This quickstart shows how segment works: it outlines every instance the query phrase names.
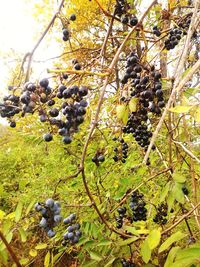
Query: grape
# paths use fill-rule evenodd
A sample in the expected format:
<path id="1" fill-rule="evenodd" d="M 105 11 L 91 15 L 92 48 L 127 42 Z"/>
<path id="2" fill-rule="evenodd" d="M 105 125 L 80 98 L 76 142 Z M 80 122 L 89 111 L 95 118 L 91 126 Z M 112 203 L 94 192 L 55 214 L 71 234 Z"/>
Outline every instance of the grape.
<path id="1" fill-rule="evenodd" d="M 45 203 L 47 207 L 53 207 L 54 205 L 54 200 L 52 199 L 47 199 Z"/>
<path id="2" fill-rule="evenodd" d="M 56 232 L 51 229 L 47 232 L 48 237 L 52 238 L 53 237 L 55 236 Z"/>

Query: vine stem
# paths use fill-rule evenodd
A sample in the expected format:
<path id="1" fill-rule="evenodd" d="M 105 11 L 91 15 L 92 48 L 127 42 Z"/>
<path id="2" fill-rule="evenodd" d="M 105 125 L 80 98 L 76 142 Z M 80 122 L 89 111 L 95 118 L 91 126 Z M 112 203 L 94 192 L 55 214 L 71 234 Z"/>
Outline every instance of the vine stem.
<path id="1" fill-rule="evenodd" d="M 54 22 L 57 17 L 57 15 L 61 10 L 63 6 L 65 0 L 62 0 L 58 8 L 58 10 L 53 16 L 51 20 L 47 26 L 45 30 L 42 34 L 41 36 L 33 48 L 31 52 L 26 54 L 25 56 L 27 57 L 27 54 L 29 58 L 28 63 L 27 69 L 26 73 L 25 82 L 29 81 L 30 75 L 31 65 L 33 56 L 36 50 L 46 35 L 50 29 Z"/>
<path id="2" fill-rule="evenodd" d="M 137 26 L 142 24 L 143 21 L 146 16 L 151 8 L 157 3 L 157 0 L 153 0 L 145 12 L 144 12 L 137 25 L 134 27 L 132 29 L 126 37 L 118 49 L 108 69 L 110 74 L 106 78 L 99 99 L 94 119 L 92 123 L 91 122 L 91 127 L 87 138 L 83 149 L 82 156 L 80 164 L 80 168 L 82 173 L 82 178 L 85 189 L 88 196 L 93 206 L 101 220 L 105 225 L 107 228 L 116 233 L 122 236 L 126 237 L 128 236 L 124 234 L 111 227 L 107 222 L 104 217 L 101 213 L 96 203 L 95 202 L 91 192 L 88 185 L 86 177 L 84 168 L 84 164 L 88 146 L 93 133 L 98 124 L 98 120 L 102 104 L 103 104 L 104 95 L 106 91 L 107 86 L 109 82 L 109 78 L 113 71 L 118 61 L 120 54 L 123 50 L 124 46 L 131 36 L 136 29 Z"/>
<path id="3" fill-rule="evenodd" d="M 186 218 L 190 216 L 200 205 L 200 203 L 199 203 L 195 206 L 194 207 L 194 208 L 184 215 L 177 221 L 171 226 L 162 232 L 162 235 L 167 233 L 177 226 L 179 224 Z"/>
<path id="4" fill-rule="evenodd" d="M 5 245 L 13 260 L 17 266 L 18 267 L 22 267 L 22 266 L 19 261 L 16 255 L 7 241 L 5 237 L 1 231 L 0 232 L 0 237 L 2 241 Z"/>
<path id="5" fill-rule="evenodd" d="M 180 92 L 188 81 L 192 78 L 193 74 L 194 74 L 199 70 L 200 66 L 200 58 L 191 69 L 188 73 L 182 80 L 178 85 L 177 87 L 174 87 L 168 101 L 161 117 L 154 132 L 150 143 L 148 147 L 148 149 L 145 155 L 143 160 L 143 164 L 145 164 L 147 161 L 153 145 L 154 144 L 160 130 L 164 121 L 166 115 L 170 107 L 174 102 L 176 93 Z"/>
<path id="6" fill-rule="evenodd" d="M 191 38 L 196 26 L 199 19 L 198 18 L 197 14 L 200 1 L 196 0 L 195 3 L 195 9 L 193 14 L 188 32 L 183 51 L 182 50 L 180 58 L 177 64 L 174 85 L 170 96 L 166 106 L 158 124 L 154 132 L 150 143 L 148 147 L 148 149 L 143 160 L 144 165 L 147 161 L 153 145 L 154 144 L 160 130 L 164 121 L 166 115 L 170 107 L 174 102 L 176 93 L 180 92 L 186 83 L 191 79 L 193 74 L 195 74 L 198 70 L 200 66 L 200 61 L 199 59 L 196 63 L 184 78 L 182 79 L 181 75 L 183 71 L 184 67 L 185 61 L 187 58 L 190 42 Z M 196 20 L 197 17 L 197 22 Z"/>

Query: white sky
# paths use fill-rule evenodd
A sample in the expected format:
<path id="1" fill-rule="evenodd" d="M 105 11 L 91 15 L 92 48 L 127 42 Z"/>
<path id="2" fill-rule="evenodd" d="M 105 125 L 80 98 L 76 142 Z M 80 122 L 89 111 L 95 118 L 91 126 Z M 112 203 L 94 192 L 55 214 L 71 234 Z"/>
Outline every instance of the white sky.
<path id="1" fill-rule="evenodd" d="M 46 26 L 45 23 L 42 25 L 37 22 L 37 18 L 33 17 L 33 13 L 31 7 L 35 3 L 39 4 L 43 1 L 37 0 L 0 0 L 0 97 L 6 93 L 7 84 L 9 76 L 9 72 L 15 65 L 13 60 L 17 59 L 21 54 L 21 59 L 23 59 L 23 55 L 32 50 L 37 40 L 36 35 L 38 39 L 42 33 L 41 29 L 44 30 Z M 54 40 L 54 38 L 52 38 L 50 43 L 44 39 L 41 45 L 37 50 L 35 54 L 36 59 L 46 59 L 60 54 L 62 47 L 58 47 L 58 46 Z M 34 65 L 34 69 L 38 75 L 42 72 L 45 76 L 45 71 L 49 66 L 50 62 L 44 64 L 40 63 Z M 8 53 L 12 55 L 8 59 Z M 52 2 L 52 9 L 55 7 Z M 36 80 L 39 77 L 35 77 Z M 52 15 L 54 11 L 52 10 Z M 55 5 L 55 1 L 53 1 Z"/>

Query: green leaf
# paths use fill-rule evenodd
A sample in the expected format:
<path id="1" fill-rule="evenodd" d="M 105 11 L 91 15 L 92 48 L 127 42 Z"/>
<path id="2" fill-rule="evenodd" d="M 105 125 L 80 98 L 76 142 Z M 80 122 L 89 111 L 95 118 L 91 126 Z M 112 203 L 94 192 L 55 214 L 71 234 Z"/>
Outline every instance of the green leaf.
<path id="1" fill-rule="evenodd" d="M 151 250 L 152 250 L 157 247 L 160 242 L 161 234 L 160 229 L 155 229 L 153 230 L 149 233 L 149 234 L 147 238 L 148 245 Z"/>
<path id="2" fill-rule="evenodd" d="M 112 244 L 112 242 L 108 240 L 102 240 L 104 241 L 100 241 L 97 245 L 98 246 L 108 246 Z"/>
<path id="3" fill-rule="evenodd" d="M 129 238 L 125 240 L 117 242 L 117 244 L 115 245 L 120 246 L 124 246 L 132 243 L 138 239 L 138 237 L 131 237 L 133 238 Z"/>
<path id="4" fill-rule="evenodd" d="M 200 107 L 196 107 L 195 110 L 192 115 L 193 115 L 194 118 L 196 122 L 200 122 Z"/>
<path id="5" fill-rule="evenodd" d="M 0 220 L 2 220 L 5 214 L 5 212 L 1 210 L 0 211 Z"/>
<path id="6" fill-rule="evenodd" d="M 135 227 L 128 226 L 124 226 L 124 229 L 133 234 L 139 236 L 141 234 L 148 234 L 149 232 L 149 230 L 147 229 L 137 229 L 137 231 Z"/>
<path id="7" fill-rule="evenodd" d="M 173 192 L 170 192 L 167 199 L 168 209 L 169 212 L 174 204 L 175 198 Z"/>
<path id="8" fill-rule="evenodd" d="M 184 175 L 178 172 L 174 172 L 172 177 L 173 177 L 174 180 L 178 183 L 184 183 L 186 180 L 187 179 L 183 176 Z"/>
<path id="9" fill-rule="evenodd" d="M 174 196 L 177 201 L 182 204 L 184 204 L 185 200 L 183 191 L 182 190 L 182 184 L 178 183 L 175 183 L 175 184 L 172 191 L 173 191 Z"/>
<path id="10" fill-rule="evenodd" d="M 20 261 L 21 265 L 25 265 L 25 266 L 29 263 L 29 259 L 27 258 L 24 258 L 20 259 Z"/>
<path id="11" fill-rule="evenodd" d="M 149 245 L 147 240 L 147 238 L 141 246 L 141 254 L 142 258 L 145 263 L 148 263 L 151 257 L 151 248 L 150 250 Z"/>
<path id="12" fill-rule="evenodd" d="M 198 261 L 198 258 L 189 257 L 187 258 L 181 259 L 176 261 L 173 263 L 172 264 L 170 267 L 193 267 L 191 266 L 198 267 L 195 265 L 195 266 L 191 264 L 194 264 Z"/>
<path id="13" fill-rule="evenodd" d="M 44 267 L 49 267 L 50 261 L 50 255 L 51 257 L 49 250 L 45 256 L 44 263 Z"/>
<path id="14" fill-rule="evenodd" d="M 21 201 L 19 201 L 17 207 L 15 211 L 15 222 L 18 222 L 20 220 L 22 212 L 23 205 Z"/>
<path id="15" fill-rule="evenodd" d="M 88 251 L 89 254 L 91 258 L 92 259 L 98 262 L 102 260 L 102 259 L 101 255 L 96 252 L 92 251 Z"/>
<path id="16" fill-rule="evenodd" d="M 124 114 L 126 111 L 126 106 L 124 105 L 119 105 L 116 107 L 116 111 L 118 119 L 122 119 L 124 115 Z"/>
<path id="17" fill-rule="evenodd" d="M 173 247 L 169 252 L 165 263 L 164 267 L 171 267 L 171 266 L 174 261 L 174 259 L 176 255 L 178 250 L 180 250 L 180 247 Z"/>
<path id="18" fill-rule="evenodd" d="M 175 242 L 177 242 L 182 239 L 187 235 L 179 231 L 169 237 L 160 247 L 158 251 L 160 253 L 167 249 Z"/>
<path id="19" fill-rule="evenodd" d="M 129 108 L 131 112 L 136 112 L 137 110 L 137 106 L 138 98 L 132 98 L 129 102 Z"/>
<path id="20" fill-rule="evenodd" d="M 196 259 L 200 259 L 200 247 L 192 247 L 194 248 L 189 248 L 181 250 L 177 253 L 177 255 L 176 260 L 185 258 L 190 257 L 192 257 Z"/>
<path id="21" fill-rule="evenodd" d="M 36 250 L 40 250 L 45 249 L 47 248 L 47 244 L 45 243 L 40 243 L 36 245 L 35 248 Z"/>
<path id="22" fill-rule="evenodd" d="M 176 105 L 178 106 L 169 109 L 169 111 L 176 113 L 186 113 L 193 107 L 191 106 L 186 106 Z"/>
<path id="23" fill-rule="evenodd" d="M 129 113 L 127 105 L 120 105 L 118 106 L 117 106 L 116 110 L 118 119 L 121 119 L 122 120 L 124 124 L 126 124 L 128 120 L 128 111 Z"/>
<path id="24" fill-rule="evenodd" d="M 96 242 L 94 240 L 90 240 L 88 241 L 84 244 L 83 249 L 86 249 L 94 246 L 95 245 L 96 247 Z"/>
<path id="25" fill-rule="evenodd" d="M 160 196 L 160 202 L 163 202 L 165 199 L 168 193 L 170 188 L 171 182 L 168 182 L 163 188 L 161 193 Z"/>
<path id="26" fill-rule="evenodd" d="M 103 267 L 105 267 L 114 266 L 112 265 L 113 263 L 116 259 L 115 257 L 112 257 L 110 261 L 109 259 L 109 263 L 108 261 L 107 264 Z"/>
<path id="27" fill-rule="evenodd" d="M 29 255 L 33 257 L 36 257 L 37 255 L 37 250 L 33 249 L 32 248 L 29 252 Z"/>
<path id="28" fill-rule="evenodd" d="M 27 238 L 27 234 L 25 230 L 21 227 L 20 229 L 19 227 L 19 231 L 21 239 L 22 242 L 26 242 Z"/>
<path id="29" fill-rule="evenodd" d="M 91 261 L 87 261 L 80 266 L 85 267 L 90 267 L 90 266 L 94 267 L 96 263 L 96 261 L 94 260 L 89 260 Z"/>
<path id="30" fill-rule="evenodd" d="M 26 210 L 25 215 L 28 215 L 32 208 L 36 202 L 35 200 L 36 199 L 32 200 L 30 204 L 28 206 Z"/>

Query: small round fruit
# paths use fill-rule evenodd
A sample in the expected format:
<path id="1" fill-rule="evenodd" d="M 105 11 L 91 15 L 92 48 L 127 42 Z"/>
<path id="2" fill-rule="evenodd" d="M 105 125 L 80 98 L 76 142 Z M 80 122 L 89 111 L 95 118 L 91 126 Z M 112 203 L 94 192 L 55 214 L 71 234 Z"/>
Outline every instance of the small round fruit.
<path id="1" fill-rule="evenodd" d="M 47 142 L 49 142 L 53 140 L 53 137 L 51 133 L 46 133 L 45 135 L 44 133 L 43 139 Z"/>
<path id="2" fill-rule="evenodd" d="M 14 121 L 10 122 L 10 126 L 11 128 L 15 128 L 16 127 L 16 123 L 17 122 Z"/>
<path id="3" fill-rule="evenodd" d="M 55 236 L 56 232 L 51 229 L 47 232 L 48 237 L 52 238 L 53 237 Z"/>
<path id="4" fill-rule="evenodd" d="M 46 88 L 48 87 L 49 83 L 48 79 L 44 78 L 45 79 L 42 79 L 39 83 L 41 87 Z"/>
<path id="5" fill-rule="evenodd" d="M 71 14 L 69 19 L 72 21 L 75 21 L 76 19 L 76 15 L 75 14 Z"/>
<path id="6" fill-rule="evenodd" d="M 98 158 L 98 161 L 103 162 L 105 161 L 105 159 L 104 155 L 100 155 Z"/>
<path id="7" fill-rule="evenodd" d="M 134 17 L 130 19 L 130 25 L 132 26 L 136 26 L 138 24 L 138 20 L 137 17 Z"/>
<path id="8" fill-rule="evenodd" d="M 78 63 L 77 62 L 74 66 L 74 69 L 77 70 L 81 70 L 81 65 Z"/>
<path id="9" fill-rule="evenodd" d="M 70 144 L 72 141 L 71 137 L 69 136 L 64 136 L 62 140 L 65 144 Z"/>
<path id="10" fill-rule="evenodd" d="M 46 200 L 45 205 L 48 207 L 52 208 L 54 205 L 54 200 L 50 198 Z"/>

